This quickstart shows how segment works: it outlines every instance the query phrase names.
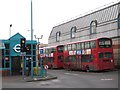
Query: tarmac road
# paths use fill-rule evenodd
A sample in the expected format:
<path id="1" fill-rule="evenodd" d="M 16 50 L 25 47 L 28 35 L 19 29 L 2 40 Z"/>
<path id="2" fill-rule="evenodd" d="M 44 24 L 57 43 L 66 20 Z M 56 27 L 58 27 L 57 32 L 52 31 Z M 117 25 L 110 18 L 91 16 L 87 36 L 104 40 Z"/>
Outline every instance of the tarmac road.
<path id="1" fill-rule="evenodd" d="M 25 82 L 22 78 L 22 76 L 17 76 L 3 77 L 2 80 L 3 80 L 2 83 L 2 88 L 118 88 L 118 71 L 114 71 L 98 72 L 89 72 L 77 71 L 73 71 L 57 70 L 48 70 L 48 72 L 49 74 L 57 76 L 57 79 L 50 80 L 44 81 L 29 82 Z"/>

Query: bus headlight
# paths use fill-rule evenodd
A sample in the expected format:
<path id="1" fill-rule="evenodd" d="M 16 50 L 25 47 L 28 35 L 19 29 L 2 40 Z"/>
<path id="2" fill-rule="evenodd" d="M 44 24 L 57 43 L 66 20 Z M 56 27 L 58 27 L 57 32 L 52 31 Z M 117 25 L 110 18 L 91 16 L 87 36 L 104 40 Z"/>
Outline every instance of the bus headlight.
<path id="1" fill-rule="evenodd" d="M 113 62 L 112 58 L 111 61 L 112 62 Z"/>

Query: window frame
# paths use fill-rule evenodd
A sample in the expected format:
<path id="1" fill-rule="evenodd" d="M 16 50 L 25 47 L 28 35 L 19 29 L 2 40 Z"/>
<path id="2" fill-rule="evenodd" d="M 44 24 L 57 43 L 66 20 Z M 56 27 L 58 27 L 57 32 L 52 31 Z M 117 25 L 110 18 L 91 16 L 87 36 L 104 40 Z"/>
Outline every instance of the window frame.
<path id="1" fill-rule="evenodd" d="M 118 29 L 120 29 L 120 12 L 118 15 Z"/>
<path id="2" fill-rule="evenodd" d="M 56 31 L 56 42 L 59 42 L 60 41 L 60 37 L 61 33 L 59 30 L 57 33 Z"/>
<path id="3" fill-rule="evenodd" d="M 71 28 L 70 33 L 70 38 L 75 38 L 75 34 L 77 29 L 75 25 L 74 27 Z"/>
<path id="4" fill-rule="evenodd" d="M 90 34 L 96 34 L 97 30 L 97 20 L 93 20 L 90 24 Z"/>

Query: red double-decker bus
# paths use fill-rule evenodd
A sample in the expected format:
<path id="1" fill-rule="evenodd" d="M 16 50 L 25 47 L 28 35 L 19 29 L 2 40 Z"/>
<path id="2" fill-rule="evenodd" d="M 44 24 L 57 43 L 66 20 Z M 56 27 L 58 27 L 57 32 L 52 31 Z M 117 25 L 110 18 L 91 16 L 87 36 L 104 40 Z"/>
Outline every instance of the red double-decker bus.
<path id="1" fill-rule="evenodd" d="M 47 47 L 43 48 L 44 52 L 43 63 L 47 64 L 49 68 L 63 68 L 63 62 L 64 58 L 63 55 L 64 57 L 63 53 L 64 47 L 63 45 L 61 45 L 57 46 Z"/>
<path id="2" fill-rule="evenodd" d="M 114 69 L 114 60 L 113 55 L 112 40 L 109 38 L 95 38 L 97 39 L 93 39 L 77 42 L 75 42 L 64 45 L 64 68 L 68 70 L 76 70 L 74 69 L 80 70 L 93 71 L 106 70 L 110 69 L 108 70 Z"/>

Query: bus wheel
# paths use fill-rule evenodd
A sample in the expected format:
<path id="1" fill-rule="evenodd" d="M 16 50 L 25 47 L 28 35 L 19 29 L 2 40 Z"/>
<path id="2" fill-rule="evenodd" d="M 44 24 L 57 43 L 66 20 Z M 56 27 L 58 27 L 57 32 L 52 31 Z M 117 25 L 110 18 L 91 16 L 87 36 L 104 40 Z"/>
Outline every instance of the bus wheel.
<path id="1" fill-rule="evenodd" d="M 89 72 L 90 71 L 89 66 L 86 66 L 86 72 Z"/>

